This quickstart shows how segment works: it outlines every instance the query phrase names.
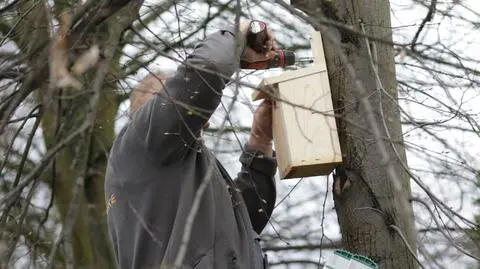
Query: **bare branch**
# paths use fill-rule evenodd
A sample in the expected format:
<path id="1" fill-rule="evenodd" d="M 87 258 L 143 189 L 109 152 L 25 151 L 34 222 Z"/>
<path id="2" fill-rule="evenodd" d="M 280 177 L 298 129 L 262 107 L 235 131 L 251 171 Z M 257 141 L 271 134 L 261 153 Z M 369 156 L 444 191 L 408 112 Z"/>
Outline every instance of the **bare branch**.
<path id="1" fill-rule="evenodd" d="M 403 234 L 400 228 L 394 225 L 390 225 L 390 228 L 394 229 L 399 235 L 402 239 L 405 245 L 408 249 L 413 258 L 415 259 L 421 268 L 425 269 L 425 268 L 421 262 L 420 262 L 416 256 L 416 253 L 412 248 Z"/>
<path id="2" fill-rule="evenodd" d="M 466 251 L 462 248 L 450 238 L 452 237 L 445 232 L 447 231 L 441 230 L 440 231 L 449 241 L 453 246 L 461 252 L 466 255 L 478 261 L 480 261 L 480 258 Z M 421 204 L 429 211 L 431 217 L 435 222 L 438 228 L 444 226 L 440 224 L 437 219 L 434 212 L 432 210 L 425 202 L 420 199 L 414 198 L 412 198 L 412 200 Z"/>
<path id="3" fill-rule="evenodd" d="M 312 244 L 298 245 L 278 246 L 267 246 L 263 248 L 264 251 L 268 251 L 277 252 L 281 251 L 302 250 L 307 250 L 332 249 L 341 248 L 342 246 L 341 241 L 335 241 L 330 243 Z"/>
<path id="4" fill-rule="evenodd" d="M 118 11 L 125 6 L 130 5 L 135 5 L 140 6 L 143 2 L 143 0 L 113 0 L 109 1 L 88 1 L 86 5 L 79 9 L 75 15 L 74 13 L 71 31 L 71 38 L 70 43 L 75 44 L 84 38 L 85 34 L 91 32 L 92 27 L 95 27 L 103 22 Z M 139 10 L 134 8 L 131 10 Z"/>
<path id="5" fill-rule="evenodd" d="M 12 8 L 19 2 L 19 0 L 15 0 L 13 1 L 2 8 L 0 10 L 0 15 L 5 12 L 9 11 Z"/>
<path id="6" fill-rule="evenodd" d="M 85 122 L 63 140 L 58 143 L 47 152 L 40 162 L 32 171 L 18 186 L 13 189 L 8 193 L 1 198 L 0 199 L 0 205 L 4 205 L 3 204 L 19 194 L 26 186 L 30 184 L 32 180 L 36 179 L 50 163 L 52 158 L 62 149 L 71 143 L 80 135 L 84 133 L 88 129 L 89 125 L 88 122 Z"/>
<path id="7" fill-rule="evenodd" d="M 437 0 L 431 0 L 431 3 L 426 16 L 425 17 L 422 21 L 416 33 L 415 34 L 413 39 L 411 43 L 411 49 L 414 51 L 419 36 L 426 24 L 428 22 L 432 20 L 434 16 L 436 8 Z"/>

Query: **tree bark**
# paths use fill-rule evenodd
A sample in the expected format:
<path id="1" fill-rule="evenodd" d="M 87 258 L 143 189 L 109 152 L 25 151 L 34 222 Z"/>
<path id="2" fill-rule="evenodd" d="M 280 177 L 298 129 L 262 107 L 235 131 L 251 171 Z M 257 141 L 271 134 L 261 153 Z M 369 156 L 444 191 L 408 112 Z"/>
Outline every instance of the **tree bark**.
<path id="1" fill-rule="evenodd" d="M 113 252 L 110 246 L 105 213 L 104 180 L 108 153 L 114 138 L 114 126 L 116 115 L 118 109 L 117 94 L 111 82 L 118 79 L 117 75 L 120 71 L 119 62 L 121 54 L 121 47 L 120 42 L 125 29 L 130 26 L 137 17 L 139 9 L 143 1 L 134 0 L 119 10 L 113 7 L 118 12 L 111 11 L 111 16 L 85 34 L 84 42 L 76 45 L 88 47 L 94 43 L 99 45 L 102 52 L 111 47 L 119 48 L 110 64 L 106 79 L 102 88 L 102 94 L 99 101 L 90 146 L 84 147 L 85 143 L 78 141 L 61 152 L 56 159 L 53 171 L 47 173 L 46 178 L 56 178 L 50 181 L 54 183 L 55 197 L 54 202 L 59 214 L 59 218 L 64 221 L 72 200 L 72 191 L 78 177 L 85 175 L 84 189 L 82 191 L 71 236 L 74 259 L 74 268 L 116 268 Z M 43 121 L 43 127 L 46 144 L 53 146 L 58 137 L 68 133 L 78 127 L 84 120 L 88 113 L 87 109 L 91 96 L 88 92 L 92 87 L 92 83 L 96 70 L 94 70 L 82 76 L 85 94 L 79 96 L 71 100 L 56 100 L 63 93 L 64 96 L 79 94 L 71 91 L 54 89 L 54 101 L 48 103 L 46 114 Z M 79 166 L 82 158 L 87 158 L 87 165 L 86 170 Z M 88 136 L 81 139 L 90 139 Z M 109 9 L 103 5 L 103 9 Z"/>
<path id="2" fill-rule="evenodd" d="M 415 234 L 413 227 L 413 215 L 411 210 L 409 177 L 405 169 L 407 164 L 404 146 L 398 106 L 394 57 L 392 46 L 386 44 L 392 42 L 389 0 L 344 0 L 332 1 L 314 0 L 296 1 L 292 0 L 291 4 L 318 21 L 328 19 L 350 26 L 353 31 L 344 28 L 324 27 L 318 28 L 322 33 L 333 102 L 337 115 L 337 124 L 343 157 L 343 165 L 338 167 L 335 172 L 333 187 L 335 207 L 342 236 L 342 244 L 349 251 L 370 257 L 383 269 L 394 269 L 417 268 Z M 356 33 L 363 33 L 382 39 L 387 43 L 369 41 L 369 46 L 365 37 Z M 380 137 L 371 131 L 374 124 L 379 129 Z M 341 49 L 330 37 L 335 36 L 341 43 Z M 377 79 L 372 63 L 376 65 L 381 84 Z M 399 184 L 399 189 L 395 189 L 395 179 Z M 385 148 L 379 147 L 382 142 Z M 368 56 L 371 49 L 372 57 Z"/>

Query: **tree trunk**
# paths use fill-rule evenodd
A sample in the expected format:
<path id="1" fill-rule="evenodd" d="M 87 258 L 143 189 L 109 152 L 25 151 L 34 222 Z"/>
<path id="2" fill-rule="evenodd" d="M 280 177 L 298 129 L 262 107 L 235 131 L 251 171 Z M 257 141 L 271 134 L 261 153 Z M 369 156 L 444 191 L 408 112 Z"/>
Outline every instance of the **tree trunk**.
<path id="1" fill-rule="evenodd" d="M 119 104 L 113 81 L 117 81 L 120 71 L 119 63 L 122 47 L 119 43 L 126 28 L 130 26 L 137 17 L 138 11 L 143 1 L 135 0 L 130 3 L 87 33 L 83 42 L 88 46 L 98 44 L 102 51 L 113 47 L 117 52 L 110 63 L 110 67 L 103 85 L 96 115 L 94 127 L 90 143 L 83 143 L 91 138 L 85 136 L 79 141 L 67 147 L 59 154 L 55 161 L 54 170 L 47 173 L 45 177 L 49 179 L 55 199 L 54 203 L 59 214 L 59 218 L 64 222 L 72 201 L 72 193 L 78 177 L 85 175 L 84 187 L 79 198 L 75 222 L 71 236 L 71 242 L 73 250 L 74 268 L 116 268 L 113 252 L 110 246 L 105 213 L 104 178 L 109 150 L 114 138 L 114 125 Z M 44 135 L 47 146 L 54 146 L 58 137 L 70 133 L 83 123 L 88 113 L 91 94 L 84 94 L 71 100 L 56 98 L 46 106 L 47 110 L 43 122 Z M 95 78 L 96 68 L 83 75 L 84 91 L 92 90 Z M 76 92 L 63 91 L 63 96 L 75 95 Z M 59 250 L 57 264 L 62 260 L 62 250 Z M 87 158 L 86 167 L 82 167 L 82 158 Z M 62 94 L 61 90 L 55 90 L 55 97 Z"/>
<path id="2" fill-rule="evenodd" d="M 406 159 L 398 106 L 394 57 L 392 46 L 387 44 L 392 42 L 390 7 L 388 0 L 347 0 L 327 1 L 317 0 L 297 1 L 291 0 L 292 5 L 320 21 L 330 20 L 352 27 L 353 31 L 331 27 L 319 27 L 322 33 L 334 106 L 338 114 L 337 123 L 343 157 L 343 166 L 336 168 L 333 187 L 335 207 L 342 236 L 342 242 L 346 249 L 352 252 L 370 257 L 383 269 L 395 269 L 418 268 L 412 250 L 416 256 L 416 243 L 410 199 L 409 177 L 406 171 Z M 366 35 L 387 41 L 386 43 L 370 40 L 368 47 L 366 37 L 354 33 L 354 31 L 362 33 L 364 28 Z M 381 83 L 379 83 L 372 65 L 376 65 Z M 332 36 L 337 38 L 341 43 L 341 48 L 332 40 Z M 375 135 L 374 124 L 379 132 Z M 371 49 L 372 57 L 368 56 Z M 395 179 L 398 184 L 395 189 Z"/>

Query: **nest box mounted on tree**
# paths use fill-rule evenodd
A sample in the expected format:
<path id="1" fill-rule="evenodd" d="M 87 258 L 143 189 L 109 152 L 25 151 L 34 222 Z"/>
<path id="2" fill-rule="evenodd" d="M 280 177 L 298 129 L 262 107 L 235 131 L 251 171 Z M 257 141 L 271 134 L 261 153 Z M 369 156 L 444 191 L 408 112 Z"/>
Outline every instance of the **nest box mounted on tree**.
<path id="1" fill-rule="evenodd" d="M 270 94 L 274 95 L 277 101 L 273 111 L 273 131 L 275 151 L 281 179 L 327 175 L 331 173 L 335 166 L 342 162 L 342 158 L 333 108 L 326 64 L 320 32 L 314 32 L 311 43 L 315 63 L 312 66 L 292 71 L 285 72 L 278 76 L 265 78 L 260 84 L 252 96 L 253 100 L 263 99 Z"/>

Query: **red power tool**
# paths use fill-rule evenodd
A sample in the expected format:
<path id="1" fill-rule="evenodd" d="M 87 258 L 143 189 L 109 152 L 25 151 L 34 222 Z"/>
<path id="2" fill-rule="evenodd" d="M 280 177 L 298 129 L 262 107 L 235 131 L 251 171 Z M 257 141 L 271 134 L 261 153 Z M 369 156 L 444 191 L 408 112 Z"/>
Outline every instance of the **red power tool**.
<path id="1" fill-rule="evenodd" d="M 310 58 L 298 58 L 297 60 L 295 53 L 291 51 L 279 49 L 275 51 L 275 56 L 269 60 L 250 63 L 244 62 L 246 61 L 241 61 L 240 67 L 243 69 L 254 69 L 261 70 L 265 69 L 290 66 L 300 62 L 308 63 L 312 63 L 314 61 Z M 263 45 L 267 37 L 267 27 L 266 23 L 259 21 L 255 20 L 250 23 L 249 31 L 246 38 L 247 45 L 254 50 L 259 53 L 267 54 L 267 48 Z"/>

